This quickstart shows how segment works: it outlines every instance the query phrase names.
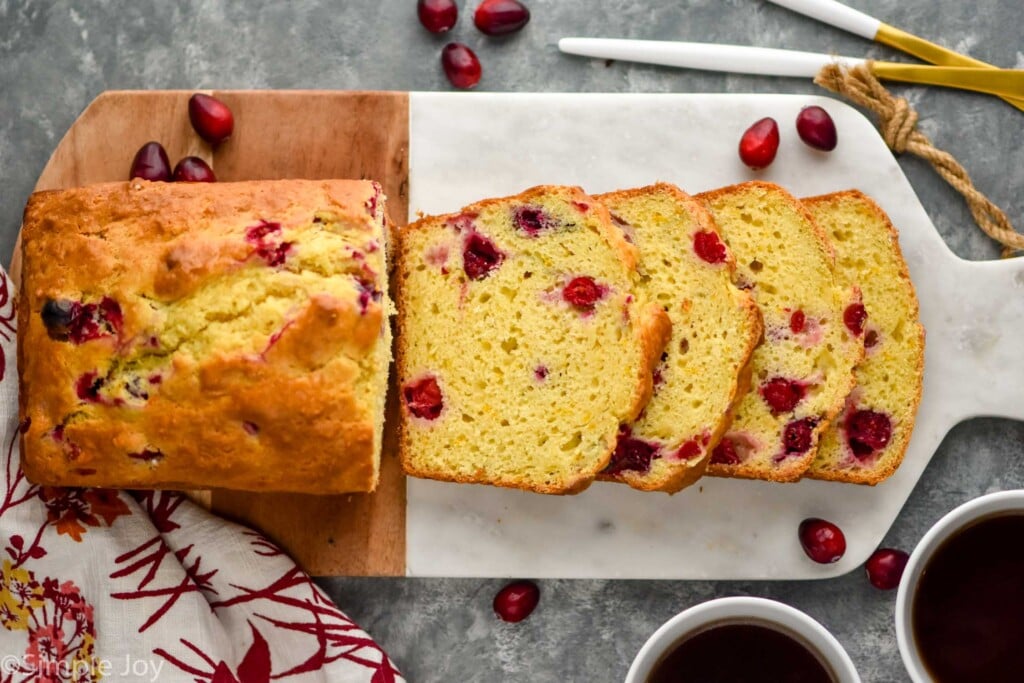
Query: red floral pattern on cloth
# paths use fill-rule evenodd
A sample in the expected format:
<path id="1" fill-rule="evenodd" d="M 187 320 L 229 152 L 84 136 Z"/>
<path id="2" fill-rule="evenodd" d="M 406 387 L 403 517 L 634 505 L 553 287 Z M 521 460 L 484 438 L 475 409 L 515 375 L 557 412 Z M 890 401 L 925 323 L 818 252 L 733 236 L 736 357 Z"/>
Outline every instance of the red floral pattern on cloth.
<path id="1" fill-rule="evenodd" d="M 0 683 L 119 680 L 202 683 L 336 682 L 404 683 L 401 674 L 380 647 L 341 611 L 277 546 L 256 532 L 215 517 L 176 492 L 38 487 L 28 482 L 19 466 L 16 377 L 7 371 L 6 359 L 15 357 L 14 302 L 9 278 L 0 270 L 0 549 Z"/>

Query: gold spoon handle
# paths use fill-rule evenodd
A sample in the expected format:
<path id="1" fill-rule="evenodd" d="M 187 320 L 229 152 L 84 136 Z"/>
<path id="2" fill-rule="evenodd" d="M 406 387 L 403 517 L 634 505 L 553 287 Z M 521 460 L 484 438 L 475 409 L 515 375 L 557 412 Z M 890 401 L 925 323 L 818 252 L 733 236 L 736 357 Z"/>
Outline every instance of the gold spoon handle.
<path id="1" fill-rule="evenodd" d="M 939 66 L 908 64 L 889 62 L 871 62 L 871 69 L 877 79 L 964 89 L 995 95 L 1006 98 L 1024 98 L 1024 70 L 1016 70 L 961 66 Z"/>
<path id="2" fill-rule="evenodd" d="M 994 70 L 999 68 L 985 62 L 963 55 L 887 24 L 881 23 L 875 36 L 875 41 L 910 54 L 932 64 L 954 67 L 970 67 Z M 1015 94 L 1001 94 L 1002 99 L 1024 112 L 1024 91 L 1019 91 Z"/>

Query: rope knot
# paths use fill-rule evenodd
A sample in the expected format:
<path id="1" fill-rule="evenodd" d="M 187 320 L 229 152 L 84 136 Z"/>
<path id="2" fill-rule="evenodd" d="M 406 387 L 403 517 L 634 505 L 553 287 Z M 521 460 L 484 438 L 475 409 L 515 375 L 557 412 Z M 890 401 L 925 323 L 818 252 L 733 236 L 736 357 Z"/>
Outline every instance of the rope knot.
<path id="1" fill-rule="evenodd" d="M 905 152 L 909 141 L 916 128 L 918 117 L 917 113 L 904 98 L 892 98 L 891 102 L 885 103 L 892 105 L 879 112 L 879 125 L 883 139 L 889 148 L 899 155 Z"/>
<path id="2" fill-rule="evenodd" d="M 878 124 L 884 141 L 893 152 L 899 154 L 908 151 L 928 161 L 940 176 L 964 197 L 976 222 L 985 233 L 1004 246 L 1003 256 L 1009 256 L 1018 251 L 1024 251 L 1024 235 L 1016 232 L 1005 213 L 993 203 L 974 186 L 967 172 L 950 154 L 935 147 L 925 135 L 916 129 L 918 114 L 905 99 L 893 96 L 875 77 L 869 61 L 853 67 L 847 67 L 836 62 L 824 66 L 815 78 L 815 84 L 841 95 L 878 115 Z"/>

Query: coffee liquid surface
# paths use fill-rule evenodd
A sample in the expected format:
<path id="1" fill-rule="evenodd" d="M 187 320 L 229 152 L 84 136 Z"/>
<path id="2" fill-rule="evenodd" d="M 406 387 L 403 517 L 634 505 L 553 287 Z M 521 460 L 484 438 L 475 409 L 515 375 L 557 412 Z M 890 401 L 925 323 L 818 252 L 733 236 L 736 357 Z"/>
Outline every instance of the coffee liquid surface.
<path id="1" fill-rule="evenodd" d="M 647 679 L 648 683 L 751 683 L 760 682 L 785 683 L 832 683 L 836 680 L 819 658 L 807 645 L 789 634 L 764 625 L 752 623 L 723 623 L 684 637 L 670 648 L 656 665 Z"/>
<path id="2" fill-rule="evenodd" d="M 1024 514 L 987 517 L 958 532 L 942 544 L 927 563 L 919 581 L 912 606 L 912 626 L 918 649 L 928 670 L 939 683 L 995 683 L 1024 681 Z"/>

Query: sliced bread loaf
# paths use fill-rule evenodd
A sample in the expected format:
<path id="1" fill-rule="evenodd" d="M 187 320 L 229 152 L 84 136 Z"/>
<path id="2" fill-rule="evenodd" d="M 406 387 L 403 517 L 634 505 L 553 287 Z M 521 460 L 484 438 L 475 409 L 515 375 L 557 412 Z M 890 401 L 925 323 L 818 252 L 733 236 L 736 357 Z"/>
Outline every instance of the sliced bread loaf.
<path id="1" fill-rule="evenodd" d="M 841 284 L 860 286 L 867 315 L 865 330 L 866 357 L 856 368 L 857 385 L 847 400 L 843 413 L 826 432 L 807 476 L 813 478 L 873 485 L 890 476 L 901 462 L 912 432 L 917 408 L 921 397 L 924 359 L 924 330 L 918 319 L 918 302 L 898 242 L 898 234 L 886 215 L 876 203 L 858 191 L 848 191 L 802 200 L 820 226 L 829 236 L 836 251 L 837 279 Z"/>
<path id="2" fill-rule="evenodd" d="M 654 396 L 639 419 L 624 429 L 611 461 L 600 478 L 618 480 L 640 490 L 675 492 L 696 481 L 703 474 L 711 453 L 728 425 L 731 405 L 739 393 L 740 376 L 761 336 L 761 317 L 751 296 L 730 282 L 736 265 L 731 253 L 720 239 L 714 220 L 703 205 L 671 184 L 659 185 L 597 196 L 610 210 L 613 219 L 640 251 L 641 298 L 659 304 L 672 320 L 672 335 L 654 375 Z"/>
<path id="3" fill-rule="evenodd" d="M 762 182 L 750 182 L 698 195 L 712 213 L 737 261 L 737 284 L 749 289 L 762 311 L 765 341 L 753 352 L 751 388 L 739 402 L 732 426 L 713 453 L 708 472 L 714 475 L 785 481 L 798 480 L 814 459 L 820 436 L 841 408 L 853 385 L 853 367 L 864 354 L 857 321 L 863 322 L 863 307 L 853 299 L 857 294 L 842 291 L 835 282 L 833 252 L 828 240 L 801 203 L 779 186 Z"/>
<path id="4" fill-rule="evenodd" d="M 404 468 L 409 475 L 450 481 L 484 483 L 552 494 L 581 491 L 608 465 L 621 424 L 633 421 L 651 397 L 652 373 L 670 333 L 670 322 L 660 307 L 637 301 L 636 251 L 611 222 L 607 209 L 576 187 L 536 187 L 517 196 L 483 201 L 452 215 L 423 218 L 401 231 L 397 253 L 397 294 L 399 328 L 397 368 L 402 402 L 400 449 Z"/>

